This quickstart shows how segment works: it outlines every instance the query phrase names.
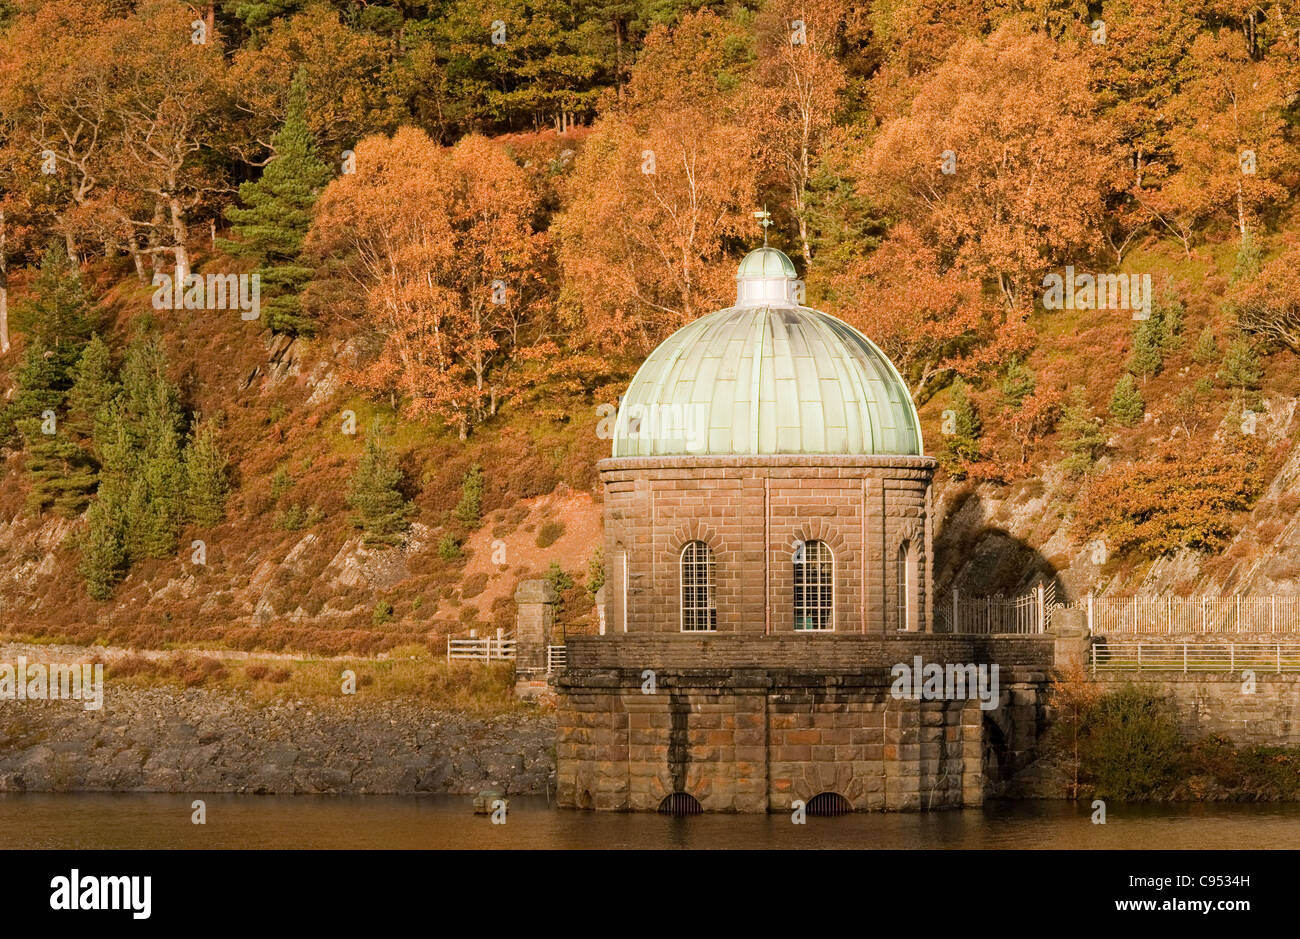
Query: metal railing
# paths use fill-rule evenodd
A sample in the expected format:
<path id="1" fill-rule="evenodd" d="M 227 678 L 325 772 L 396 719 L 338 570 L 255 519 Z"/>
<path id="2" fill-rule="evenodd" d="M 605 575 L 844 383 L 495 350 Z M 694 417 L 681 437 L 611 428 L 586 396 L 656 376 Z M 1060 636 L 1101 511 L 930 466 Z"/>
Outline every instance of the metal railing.
<path id="1" fill-rule="evenodd" d="M 1089 653 L 1091 671 L 1152 670 L 1188 672 L 1238 672 L 1244 670 L 1271 672 L 1300 671 L 1300 641 L 1248 642 L 1196 642 L 1121 640 L 1102 639 L 1093 643 Z"/>
<path id="2" fill-rule="evenodd" d="M 565 645 L 550 645 L 547 649 L 547 673 L 550 674 L 556 671 L 562 670 L 566 667 L 567 661 L 567 650 Z"/>
<path id="3" fill-rule="evenodd" d="M 1198 597 L 1143 596 L 1127 597 L 1089 597 L 1086 601 L 1089 628 L 1093 635 L 1195 635 L 1300 633 L 1300 596 L 1253 596 L 1231 595 Z"/>
<path id="4" fill-rule="evenodd" d="M 992 634 L 1036 634 L 1045 632 L 1050 628 L 1051 612 L 1055 604 L 1055 589 L 1053 585 L 1038 585 L 1034 591 L 1018 597 L 993 596 L 987 597 L 962 597 L 955 589 L 949 599 L 935 605 L 935 631 L 939 633 Z"/>

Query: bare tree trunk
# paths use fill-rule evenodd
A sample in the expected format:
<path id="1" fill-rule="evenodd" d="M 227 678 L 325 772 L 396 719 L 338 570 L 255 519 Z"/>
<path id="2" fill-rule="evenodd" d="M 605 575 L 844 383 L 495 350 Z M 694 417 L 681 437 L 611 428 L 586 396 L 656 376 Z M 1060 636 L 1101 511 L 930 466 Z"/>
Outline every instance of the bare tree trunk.
<path id="1" fill-rule="evenodd" d="M 1238 224 L 1241 237 L 1241 241 L 1244 247 L 1247 240 L 1247 232 L 1246 219 L 1244 209 L 1243 186 L 1240 173 L 1239 172 L 1236 187 L 1236 196 L 1238 220 Z"/>
<path id="2" fill-rule="evenodd" d="M 7 289 L 7 247 L 6 240 L 7 232 L 6 217 L 4 211 L 0 209 L 0 354 L 7 354 L 10 349 L 8 322 Z"/>
<path id="3" fill-rule="evenodd" d="M 173 250 L 175 258 L 175 275 L 178 281 L 182 283 L 189 272 L 188 254 L 185 243 L 186 233 L 182 209 L 179 199 L 172 194 L 169 198 L 170 225 L 173 242 Z"/>
<path id="4" fill-rule="evenodd" d="M 148 284 L 148 279 L 146 276 L 141 248 L 138 235 L 133 232 L 128 239 L 129 249 L 135 269 L 137 278 L 141 284 Z"/>

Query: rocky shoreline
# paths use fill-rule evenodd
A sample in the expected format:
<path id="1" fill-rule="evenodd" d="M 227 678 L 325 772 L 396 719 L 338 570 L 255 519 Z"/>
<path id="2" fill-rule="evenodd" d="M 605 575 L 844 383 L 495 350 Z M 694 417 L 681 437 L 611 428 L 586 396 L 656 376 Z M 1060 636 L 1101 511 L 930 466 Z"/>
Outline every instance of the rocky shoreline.
<path id="1" fill-rule="evenodd" d="M 548 712 L 482 718 L 432 709 L 416 700 L 391 699 L 367 701 L 361 694 L 334 701 L 297 701 L 260 705 L 245 696 L 193 688 L 154 687 L 145 689 L 114 688 L 99 711 L 86 710 L 78 701 L 0 702 L 0 791 L 222 792 L 260 794 L 366 794 L 471 793 L 490 788 L 509 794 L 545 793 L 554 784 L 554 716 Z"/>

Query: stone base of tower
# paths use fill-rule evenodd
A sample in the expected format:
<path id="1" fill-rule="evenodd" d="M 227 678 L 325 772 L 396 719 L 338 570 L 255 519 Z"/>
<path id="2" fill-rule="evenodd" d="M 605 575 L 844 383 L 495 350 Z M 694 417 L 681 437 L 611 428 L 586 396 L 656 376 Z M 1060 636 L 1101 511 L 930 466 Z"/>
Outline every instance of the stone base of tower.
<path id="1" fill-rule="evenodd" d="M 620 636 L 568 640 L 568 668 L 558 677 L 557 782 L 560 806 L 604 810 L 654 811 L 675 795 L 708 812 L 783 812 L 828 792 L 842 797 L 853 810 L 909 811 L 981 805 L 991 781 L 1031 763 L 1045 708 L 1045 687 L 1052 658 L 1051 638 L 923 636 L 710 637 Z M 890 669 L 897 664 L 913 665 L 918 656 L 926 664 L 999 664 L 995 706 L 984 709 L 976 697 L 900 698 Z"/>

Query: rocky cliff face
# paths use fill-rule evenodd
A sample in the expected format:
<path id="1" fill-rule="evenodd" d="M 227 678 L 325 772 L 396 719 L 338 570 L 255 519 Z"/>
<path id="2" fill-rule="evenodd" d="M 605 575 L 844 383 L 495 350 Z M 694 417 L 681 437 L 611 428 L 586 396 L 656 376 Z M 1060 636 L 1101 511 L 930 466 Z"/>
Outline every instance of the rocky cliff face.
<path id="1" fill-rule="evenodd" d="M 76 701 L 9 703 L 0 714 L 0 791 L 88 791 L 384 794 L 469 793 L 492 787 L 508 794 L 544 793 L 552 784 L 554 719 L 545 715 L 480 719 L 431 710 L 415 701 L 292 702 L 260 707 L 242 698 L 201 689 L 127 689 L 109 686 L 102 711 L 87 711 Z"/>
<path id="2" fill-rule="evenodd" d="M 936 540 L 936 587 L 942 597 L 955 587 L 965 595 L 1014 594 L 1028 590 L 1040 579 L 1057 578 L 1060 601 L 1075 601 L 1091 591 L 1098 595 L 1162 594 L 1172 592 L 1189 595 L 1230 593 L 1300 596 L 1300 446 L 1294 448 L 1259 498 L 1230 545 L 1218 556 L 1186 550 L 1148 562 L 1112 558 L 1097 564 L 1091 551 L 1071 534 L 1070 522 L 1079 483 L 1065 478 L 1053 464 L 1042 465 L 1035 480 L 1010 486 L 941 484 L 936 491 L 936 513 L 940 520 Z M 1300 400 L 1275 395 L 1268 400 L 1257 430 L 1270 442 L 1293 439 L 1300 425 Z"/>

